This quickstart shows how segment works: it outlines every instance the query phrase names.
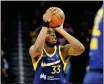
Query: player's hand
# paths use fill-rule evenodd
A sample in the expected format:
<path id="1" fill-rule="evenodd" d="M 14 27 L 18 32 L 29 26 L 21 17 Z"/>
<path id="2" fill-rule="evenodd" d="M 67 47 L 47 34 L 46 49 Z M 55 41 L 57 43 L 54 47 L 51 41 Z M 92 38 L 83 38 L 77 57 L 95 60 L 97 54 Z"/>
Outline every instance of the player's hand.
<path id="1" fill-rule="evenodd" d="M 57 27 L 63 29 L 63 25 L 63 24 L 59 26 L 61 27 Z"/>
<path id="2" fill-rule="evenodd" d="M 57 13 L 56 8 L 52 7 L 51 7 L 50 8 L 45 11 L 47 12 L 43 15 L 43 19 L 46 23 L 47 21 L 50 22 L 51 20 L 52 13 L 53 15 L 56 11 Z"/>
<path id="3" fill-rule="evenodd" d="M 64 24 L 60 25 L 60 27 L 53 28 L 55 31 L 60 32 L 58 31 L 63 31 L 63 25 Z"/>
<path id="4" fill-rule="evenodd" d="M 62 29 L 63 29 L 63 24 L 59 26 L 60 27 L 52 28 L 56 31 Z"/>

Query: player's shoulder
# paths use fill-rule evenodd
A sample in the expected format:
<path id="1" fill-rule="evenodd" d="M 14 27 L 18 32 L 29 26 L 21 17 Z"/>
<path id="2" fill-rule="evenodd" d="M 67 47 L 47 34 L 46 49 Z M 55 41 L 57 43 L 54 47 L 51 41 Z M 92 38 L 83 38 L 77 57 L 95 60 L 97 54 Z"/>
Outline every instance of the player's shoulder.
<path id="1" fill-rule="evenodd" d="M 72 46 L 70 44 L 67 44 L 63 45 L 58 45 L 60 51 L 64 51 L 68 48 L 66 47 Z"/>
<path id="2" fill-rule="evenodd" d="M 60 47 L 62 49 L 68 46 L 71 46 L 71 44 L 67 44 L 63 45 L 58 45 L 58 47 Z"/>

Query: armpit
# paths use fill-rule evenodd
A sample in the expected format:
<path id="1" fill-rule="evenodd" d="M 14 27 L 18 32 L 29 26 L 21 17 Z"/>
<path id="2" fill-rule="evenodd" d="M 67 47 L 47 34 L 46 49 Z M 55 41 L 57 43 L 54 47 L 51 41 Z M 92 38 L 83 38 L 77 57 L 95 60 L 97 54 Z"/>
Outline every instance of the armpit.
<path id="1" fill-rule="evenodd" d="M 70 54 L 69 56 L 68 51 L 71 47 L 71 45 L 69 44 L 64 45 L 66 46 L 61 46 L 61 48 L 62 56 L 65 62 L 67 61 L 68 58 L 69 60 Z"/>

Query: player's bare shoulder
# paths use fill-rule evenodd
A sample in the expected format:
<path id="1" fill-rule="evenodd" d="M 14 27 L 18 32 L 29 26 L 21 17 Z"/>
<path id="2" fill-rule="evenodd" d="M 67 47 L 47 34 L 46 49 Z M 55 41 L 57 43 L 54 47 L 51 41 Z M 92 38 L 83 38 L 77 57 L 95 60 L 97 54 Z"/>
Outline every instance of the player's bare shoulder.
<path id="1" fill-rule="evenodd" d="M 68 51 L 71 47 L 71 45 L 69 44 L 65 44 L 67 45 L 58 45 L 60 46 L 60 50 L 64 58 L 65 55 L 66 57 L 68 52 Z"/>
<path id="2" fill-rule="evenodd" d="M 70 49 L 71 47 L 71 45 L 69 44 L 65 44 L 67 45 L 60 45 L 60 48 L 62 52 L 64 52 Z"/>

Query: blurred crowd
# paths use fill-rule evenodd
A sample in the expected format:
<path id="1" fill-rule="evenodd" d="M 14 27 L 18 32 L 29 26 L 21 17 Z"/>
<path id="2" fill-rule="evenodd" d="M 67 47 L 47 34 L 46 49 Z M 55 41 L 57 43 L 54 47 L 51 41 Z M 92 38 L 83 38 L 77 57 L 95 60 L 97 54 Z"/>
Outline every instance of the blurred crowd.
<path id="1" fill-rule="evenodd" d="M 7 81 L 8 75 L 9 64 L 6 58 L 6 53 L 4 49 L 4 46 L 7 40 L 4 34 L 4 24 L 2 20 L 1 25 L 1 37 L 2 35 L 1 41 L 1 45 L 2 43 L 1 48 L 1 83 L 5 83 Z"/>
<path id="2" fill-rule="evenodd" d="M 3 82 L 7 81 L 8 75 L 9 64 L 8 63 L 6 59 L 7 58 L 4 58 L 5 53 L 2 49 L 1 52 L 1 78 L 2 82 L 1 80 L 2 84 Z"/>
<path id="3" fill-rule="evenodd" d="M 10 34 L 10 32 L 9 31 L 9 35 L 8 35 L 7 31 L 8 32 L 6 28 L 5 27 L 4 21 L 2 19 L 1 21 L 1 83 L 4 84 L 11 83 L 9 82 L 13 81 L 13 78 L 14 76 L 9 65 L 10 65 L 9 62 L 10 61 L 9 58 L 10 54 L 12 50 L 12 46 L 10 45 L 13 45 L 13 42 L 11 42 L 12 40 L 11 41 L 12 38 Z M 10 35 L 10 38 L 9 36 Z"/>

